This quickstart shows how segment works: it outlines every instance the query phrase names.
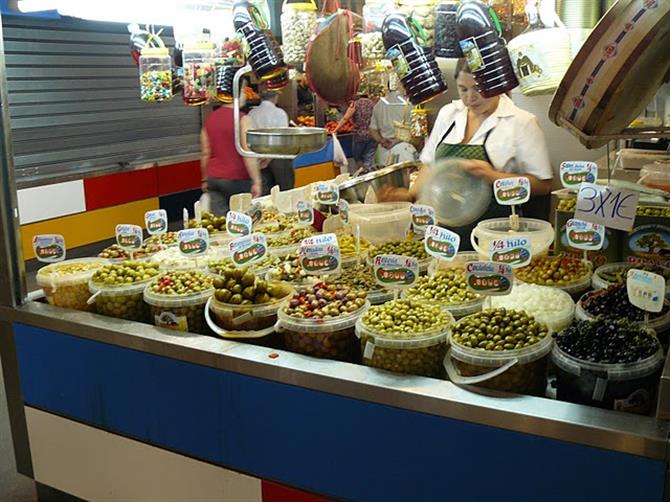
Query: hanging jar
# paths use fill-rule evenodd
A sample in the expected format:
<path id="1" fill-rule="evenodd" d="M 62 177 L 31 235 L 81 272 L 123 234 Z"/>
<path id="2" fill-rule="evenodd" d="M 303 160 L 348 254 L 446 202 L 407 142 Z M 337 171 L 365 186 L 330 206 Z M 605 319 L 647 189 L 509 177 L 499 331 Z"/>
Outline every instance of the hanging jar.
<path id="1" fill-rule="evenodd" d="M 419 107 L 413 109 L 410 113 L 410 126 L 411 136 L 414 138 L 422 138 L 428 136 L 428 121 L 427 110 Z"/>
<path id="2" fill-rule="evenodd" d="M 183 98 L 185 103 L 190 106 L 198 106 L 207 103 L 208 100 L 216 97 L 216 82 L 214 52 L 214 47 L 212 43 L 208 42 L 201 42 L 196 44 L 185 47 L 183 51 Z"/>
<path id="3" fill-rule="evenodd" d="M 298 65 L 304 63 L 306 56 L 306 48 L 310 38 L 317 25 L 317 7 L 314 0 L 290 2 L 290 0 L 284 0 L 282 7 L 281 19 L 282 41 L 282 48 L 286 64 Z"/>
<path id="4" fill-rule="evenodd" d="M 398 0 L 398 7 L 399 11 L 409 17 L 411 16 L 423 30 L 426 34 L 425 41 L 425 47 L 433 48 L 434 40 L 435 18 L 435 8 L 437 4 L 437 0 Z"/>
<path id="5" fill-rule="evenodd" d="M 463 57 L 456 30 L 457 20 L 457 13 L 459 2 L 455 1 L 447 1 L 439 4 L 436 8 L 435 17 L 434 51 L 436 57 L 453 58 L 459 58 Z"/>
<path id="6" fill-rule="evenodd" d="M 148 102 L 159 102 L 168 100 L 172 98 L 172 75 L 171 60 L 168 48 L 143 48 L 139 59 L 140 79 L 140 95 L 142 100 Z"/>

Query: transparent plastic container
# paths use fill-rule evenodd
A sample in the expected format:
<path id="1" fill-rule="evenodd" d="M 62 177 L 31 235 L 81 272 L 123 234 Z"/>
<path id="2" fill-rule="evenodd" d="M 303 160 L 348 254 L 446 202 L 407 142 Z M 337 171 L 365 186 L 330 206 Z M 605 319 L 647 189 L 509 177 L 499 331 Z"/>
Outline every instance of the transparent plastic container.
<path id="1" fill-rule="evenodd" d="M 383 66 L 379 64 L 363 72 L 362 77 L 362 88 L 364 84 L 366 94 L 370 97 L 382 97 L 387 94 L 388 84 L 388 79 L 386 71 Z"/>
<path id="2" fill-rule="evenodd" d="M 491 297 L 491 304 L 492 308 L 504 307 L 509 309 L 523 311 L 532 316 L 539 322 L 544 324 L 554 332 L 560 331 L 570 325 L 575 315 L 575 303 L 569 293 L 559 289 L 522 283 L 515 283 L 510 295 Z M 538 308 L 530 302 L 542 304 L 542 308 Z"/>
<path id="3" fill-rule="evenodd" d="M 457 17 L 457 13 L 459 2 L 455 1 L 443 1 L 435 8 L 435 18 L 434 49 L 436 57 L 451 58 L 459 58 L 463 57 L 456 31 Z"/>
<path id="4" fill-rule="evenodd" d="M 428 136 L 428 111 L 424 109 L 420 108 L 415 108 L 410 113 L 410 130 L 412 138 L 422 138 Z"/>
<path id="5" fill-rule="evenodd" d="M 355 333 L 355 323 L 365 312 L 370 305 L 368 301 L 356 311 L 330 319 L 300 319 L 289 316 L 283 312 L 284 303 L 279 309 L 276 330 L 282 334 L 284 345 L 287 350 L 316 357 L 340 360 L 350 362 L 358 362 L 360 358 L 360 345 Z"/>
<path id="6" fill-rule="evenodd" d="M 595 290 L 602 289 L 614 284 L 620 284 L 625 283 L 627 271 L 632 268 L 637 268 L 633 265 L 625 262 L 619 262 L 602 265 L 596 269 L 592 277 L 591 287 Z M 670 284 L 668 284 L 668 279 L 666 279 L 666 291 L 665 296 L 670 298 Z"/>
<path id="7" fill-rule="evenodd" d="M 371 31 L 371 32 L 360 34 L 362 55 L 366 65 L 371 65 L 381 61 L 384 59 L 386 52 L 383 42 L 381 31 Z"/>
<path id="8" fill-rule="evenodd" d="M 434 44 L 435 16 L 435 9 L 438 0 L 397 0 L 399 11 L 407 16 L 411 16 L 421 27 L 426 36 L 425 45 L 427 47 L 432 48 Z"/>
<path id="9" fill-rule="evenodd" d="M 395 372 L 437 378 L 444 378 L 445 373 L 443 363 L 447 350 L 447 339 L 449 327 L 418 333 L 411 339 L 402 339 L 383 334 L 367 326 L 360 318 L 356 324 L 356 334 L 360 339 L 363 363 L 368 366 Z"/>
<path id="10" fill-rule="evenodd" d="M 152 320 L 156 326 L 178 331 L 207 334 L 207 327 L 204 312 L 205 305 L 214 292 L 213 287 L 201 292 L 182 295 L 168 295 L 156 294 L 150 290 L 151 283 L 144 290 L 144 300 L 150 307 L 150 313 Z"/>
<path id="11" fill-rule="evenodd" d="M 365 32 L 380 32 L 385 18 L 388 11 L 394 7 L 394 2 L 391 0 L 366 0 L 365 4 L 363 7 L 362 12 L 365 25 Z"/>
<path id="12" fill-rule="evenodd" d="M 98 313 L 108 316 L 123 319 L 140 322 L 149 322 L 149 307 L 144 301 L 143 292 L 152 279 L 147 280 L 126 285 L 107 285 L 95 283 L 91 280 L 89 283 L 89 291 L 95 298 L 95 306 Z"/>
<path id="13" fill-rule="evenodd" d="M 217 249 L 211 246 L 206 254 L 198 257 L 187 257 L 182 255 L 177 246 L 159 252 L 151 256 L 151 261 L 159 264 L 160 270 L 189 270 L 193 269 L 202 270 L 206 269 L 210 261 L 215 260 L 221 257 L 221 252 Z"/>
<path id="14" fill-rule="evenodd" d="M 555 344 L 550 355 L 556 371 L 557 396 L 559 400 L 614 410 L 647 415 L 654 409 L 655 399 L 665 358 L 660 346 L 655 354 L 638 362 L 622 364 L 608 364 L 588 362 L 574 357 L 568 354 Z"/>
<path id="15" fill-rule="evenodd" d="M 389 240 L 394 240 L 403 239 L 407 233 L 411 225 L 410 203 L 381 203 L 379 204 L 354 204 L 350 205 L 350 224 L 352 228 L 359 227 L 361 237 L 372 243 L 382 243 Z"/>
<path id="16" fill-rule="evenodd" d="M 212 44 L 203 42 L 195 45 L 185 47 L 183 51 L 183 73 L 184 77 L 183 92 L 183 98 L 186 105 L 193 106 L 197 106 L 202 105 L 215 98 L 217 93 L 216 88 L 216 74 L 214 54 L 214 49 Z"/>
<path id="17" fill-rule="evenodd" d="M 658 161 L 652 164 L 645 165 L 640 172 L 640 178 L 637 182 L 648 187 L 654 188 L 670 192 L 670 160 L 665 160 L 663 161 Z"/>
<path id="18" fill-rule="evenodd" d="M 497 239 L 508 239 L 513 238 L 518 235 L 526 235 L 530 238 L 533 257 L 538 257 L 547 253 L 554 240 L 554 231 L 552 225 L 548 222 L 539 219 L 523 218 L 519 218 L 519 223 L 518 230 L 514 231 L 511 226 L 510 218 L 494 218 L 479 222 L 471 234 L 471 243 L 475 251 L 484 259 L 489 259 L 489 250 L 491 241 Z"/>
<path id="19" fill-rule="evenodd" d="M 61 307 L 85 311 L 91 311 L 95 310 L 95 305 L 87 303 L 90 297 L 88 285 L 89 281 L 97 269 L 109 263 L 107 260 L 99 258 L 83 258 L 64 261 L 48 265 L 40 269 L 37 274 L 36 279 L 38 286 L 43 289 L 49 304 Z"/>
<path id="20" fill-rule="evenodd" d="M 288 0 L 284 0 L 280 19 L 282 32 L 282 50 L 284 55 L 284 59 L 287 64 L 297 65 L 305 62 L 306 54 L 306 49 L 311 36 L 314 32 L 317 25 L 317 7 L 313 0 L 292 2 Z"/>
<path id="21" fill-rule="evenodd" d="M 550 333 L 532 346 L 519 349 L 500 351 L 489 351 L 467 347 L 454 343 L 450 332 L 449 339 L 450 347 L 444 361 L 448 377 L 452 382 L 462 385 L 475 385 L 484 388 L 514 393 L 543 396 L 546 388 L 546 380 L 547 360 L 553 344 L 553 339 Z"/>
<path id="22" fill-rule="evenodd" d="M 140 77 L 140 94 L 141 100 L 148 102 L 159 102 L 168 100 L 172 98 L 172 76 L 171 59 L 168 48 L 143 48 L 139 61 Z"/>

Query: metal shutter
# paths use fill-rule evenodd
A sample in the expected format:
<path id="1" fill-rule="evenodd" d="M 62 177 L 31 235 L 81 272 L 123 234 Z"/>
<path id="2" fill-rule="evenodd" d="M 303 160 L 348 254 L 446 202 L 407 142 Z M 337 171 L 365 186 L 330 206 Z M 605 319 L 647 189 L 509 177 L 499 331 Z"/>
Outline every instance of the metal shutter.
<path id="1" fill-rule="evenodd" d="M 129 53 L 129 36 L 125 24 L 92 22 L 68 18 L 53 20 L 6 16 L 3 20 L 9 99 L 17 181 L 23 187 L 77 177 L 93 172 L 143 164 L 175 157 L 194 157 L 199 150 L 200 110 L 184 106 L 179 96 L 167 103 L 149 104 L 139 100 L 138 70 Z M 170 30 L 166 30 L 162 37 L 166 45 L 174 46 Z"/>

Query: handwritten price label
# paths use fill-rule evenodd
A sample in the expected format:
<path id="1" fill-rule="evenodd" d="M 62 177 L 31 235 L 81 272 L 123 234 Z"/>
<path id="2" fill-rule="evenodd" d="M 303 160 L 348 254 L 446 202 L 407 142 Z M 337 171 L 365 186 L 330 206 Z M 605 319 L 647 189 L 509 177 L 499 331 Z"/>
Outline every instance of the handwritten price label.
<path id="1" fill-rule="evenodd" d="M 469 289 L 478 294 L 490 296 L 499 296 L 509 294 L 511 290 L 513 281 L 513 276 L 512 267 L 507 264 L 479 261 L 481 262 L 470 262 L 466 263 L 466 282 Z"/>
<path id="2" fill-rule="evenodd" d="M 411 287 L 416 283 L 419 273 L 419 264 L 416 258 L 398 255 L 377 255 L 374 259 L 373 268 L 375 280 L 380 285 L 386 288 L 395 289 L 403 289 Z"/>
<path id="3" fill-rule="evenodd" d="M 424 246 L 428 254 L 440 260 L 447 261 L 452 261 L 458 253 L 460 242 L 460 235 L 441 227 L 433 225 L 429 225 L 426 229 L 424 240 Z"/>
<path id="4" fill-rule="evenodd" d="M 145 227 L 150 235 L 161 235 L 167 232 L 168 226 L 168 218 L 166 210 L 161 209 L 161 210 L 146 211 L 144 219 L 145 223 Z"/>
<path id="5" fill-rule="evenodd" d="M 564 188 L 578 188 L 581 183 L 596 183 L 598 178 L 598 166 L 594 162 L 578 161 L 569 161 L 561 163 L 560 168 L 560 179 Z"/>
<path id="6" fill-rule="evenodd" d="M 627 279 L 626 284 L 628 297 L 630 302 L 637 307 L 648 312 L 657 313 L 662 311 L 665 298 L 665 281 L 664 277 L 658 274 L 637 269 L 630 269 L 627 274 Z"/>
<path id="7" fill-rule="evenodd" d="M 330 233 L 304 239 L 301 243 L 299 253 L 299 258 L 300 264 L 307 274 L 314 275 L 320 275 L 335 274 L 339 273 L 341 266 L 341 259 L 339 245 L 335 234 Z"/>
<path id="8" fill-rule="evenodd" d="M 191 229 L 186 229 L 179 231 L 177 239 L 180 252 L 183 256 L 192 257 L 202 256 L 207 253 L 209 246 L 209 232 L 203 228 L 195 228 Z"/>
<path id="9" fill-rule="evenodd" d="M 338 205 L 338 209 L 340 218 L 343 223 L 348 224 L 349 222 L 349 204 L 346 200 L 340 199 Z"/>
<path id="10" fill-rule="evenodd" d="M 337 205 L 339 200 L 339 186 L 337 183 L 330 182 L 326 183 L 317 183 L 315 186 L 315 199 L 320 203 L 326 205 Z"/>
<path id="11" fill-rule="evenodd" d="M 38 261 L 45 263 L 56 263 L 64 260 L 66 256 L 66 248 L 63 236 L 58 234 L 44 234 L 34 236 L 32 242 L 34 254 Z"/>
<path id="12" fill-rule="evenodd" d="M 639 197 L 639 192 L 625 189 L 620 189 L 610 186 L 602 186 L 589 183 L 582 183 L 578 193 L 576 210 L 574 215 L 575 219 L 603 225 L 607 227 L 625 231 L 629 231 L 633 228 Z"/>
<path id="13" fill-rule="evenodd" d="M 141 227 L 137 225 L 123 224 L 116 225 L 115 233 L 117 244 L 125 250 L 132 251 L 138 250 L 142 247 L 143 241 L 143 231 Z"/>
<path id="14" fill-rule="evenodd" d="M 414 233 L 423 234 L 428 226 L 435 224 L 435 211 L 432 207 L 425 205 L 414 204 L 410 207 L 410 211 L 412 219 L 412 226 Z"/>
<path id="15" fill-rule="evenodd" d="M 312 225 L 314 221 L 314 210 L 311 202 L 305 201 L 298 201 L 297 206 L 297 210 L 298 220 L 300 224 L 307 225 Z"/>
<path id="16" fill-rule="evenodd" d="M 530 263 L 532 256 L 532 249 L 530 239 L 526 236 L 518 236 L 518 237 L 507 239 L 495 239 L 490 243 L 489 250 L 489 254 L 491 262 L 507 264 L 514 268 L 522 267 Z"/>
<path id="17" fill-rule="evenodd" d="M 250 216 L 246 214 L 235 211 L 229 211 L 226 216 L 226 229 L 228 234 L 232 236 L 243 236 L 251 234 L 252 224 L 252 220 Z"/>
<path id="18" fill-rule="evenodd" d="M 603 247 L 605 235 L 605 226 L 575 219 L 569 219 L 566 225 L 566 234 L 569 246 L 578 249 L 590 251 L 600 250 Z"/>
<path id="19" fill-rule="evenodd" d="M 505 178 L 496 180 L 493 186 L 494 189 L 494 193 L 497 203 L 501 205 L 517 205 L 525 203 L 529 200 L 531 192 L 530 182 L 527 177 L 517 177 L 513 178 Z"/>
<path id="20" fill-rule="evenodd" d="M 265 234 L 256 232 L 250 235 L 237 238 L 229 243 L 229 247 L 233 263 L 238 266 L 245 266 L 256 262 L 264 258 L 267 254 L 267 244 Z"/>

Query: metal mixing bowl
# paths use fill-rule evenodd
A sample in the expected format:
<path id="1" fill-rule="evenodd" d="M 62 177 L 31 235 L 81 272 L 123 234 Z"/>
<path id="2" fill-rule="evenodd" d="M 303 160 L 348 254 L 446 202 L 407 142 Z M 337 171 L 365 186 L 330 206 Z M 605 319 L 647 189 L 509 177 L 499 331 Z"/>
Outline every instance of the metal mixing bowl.
<path id="1" fill-rule="evenodd" d="M 305 127 L 297 128 L 291 127 L 281 128 L 251 129 L 247 131 L 247 144 L 249 149 L 254 152 L 261 154 L 296 155 L 320 150 L 325 146 L 328 138 L 327 131 L 322 128 L 313 128 Z"/>
<path id="2" fill-rule="evenodd" d="M 409 188 L 410 182 L 410 174 L 412 170 L 418 167 L 418 162 L 409 161 L 392 165 L 370 173 L 349 180 L 339 185 L 340 193 L 340 198 L 344 199 L 351 203 L 364 203 L 367 192 L 370 187 L 377 193 L 381 189 L 388 186 Z"/>

